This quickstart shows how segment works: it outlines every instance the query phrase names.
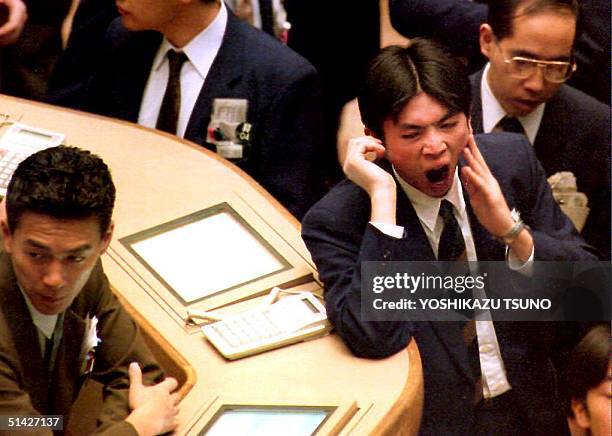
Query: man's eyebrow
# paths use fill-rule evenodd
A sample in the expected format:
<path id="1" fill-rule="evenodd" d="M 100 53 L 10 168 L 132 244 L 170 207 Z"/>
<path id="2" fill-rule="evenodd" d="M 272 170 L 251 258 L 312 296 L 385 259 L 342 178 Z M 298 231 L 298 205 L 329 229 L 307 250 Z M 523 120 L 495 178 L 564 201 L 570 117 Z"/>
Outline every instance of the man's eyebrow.
<path id="1" fill-rule="evenodd" d="M 424 127 L 420 125 L 418 125 L 407 123 L 403 123 L 399 125 L 399 129 L 402 130 L 414 130 L 421 129 Z"/>
<path id="2" fill-rule="evenodd" d="M 445 122 L 459 113 L 459 111 L 453 110 L 449 110 L 438 122 L 438 124 L 444 123 Z"/>
<path id="3" fill-rule="evenodd" d="M 541 58 L 536 54 L 527 50 L 516 49 L 518 50 L 510 50 L 511 57 L 522 57 L 535 60 L 550 61 L 561 61 L 568 62 L 571 58 L 568 56 L 560 56 L 546 59 Z"/>
<path id="4" fill-rule="evenodd" d="M 72 249 L 66 251 L 66 253 L 74 254 L 86 251 L 92 248 L 92 245 L 88 243 L 85 243 Z M 35 248 L 40 249 L 46 251 L 50 251 L 49 247 L 35 240 L 31 239 L 26 239 L 25 243 L 34 247 Z"/>
<path id="5" fill-rule="evenodd" d="M 49 248 L 45 245 L 35 240 L 31 239 L 26 239 L 25 243 L 39 249 L 45 250 L 49 250 Z"/>
<path id="6" fill-rule="evenodd" d="M 459 113 L 459 111 L 450 110 L 438 120 L 432 124 L 438 124 L 443 123 L 449 119 L 453 117 Z M 399 129 L 402 130 L 414 130 L 423 129 L 424 127 L 425 126 L 407 123 L 403 123 L 399 125 Z"/>
<path id="7" fill-rule="evenodd" d="M 73 249 L 67 251 L 67 253 L 69 253 L 74 254 L 83 252 L 88 250 L 92 248 L 92 245 L 87 243 L 84 244 Z"/>

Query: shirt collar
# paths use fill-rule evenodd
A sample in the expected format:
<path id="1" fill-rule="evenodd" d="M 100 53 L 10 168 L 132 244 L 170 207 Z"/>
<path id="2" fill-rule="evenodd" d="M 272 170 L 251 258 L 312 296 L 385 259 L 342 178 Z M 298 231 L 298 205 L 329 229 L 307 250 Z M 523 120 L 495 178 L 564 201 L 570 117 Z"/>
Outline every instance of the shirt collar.
<path id="1" fill-rule="evenodd" d="M 40 312 L 33 306 L 29 298 L 20 285 L 19 288 L 24 298 L 32 319 L 34 324 L 47 339 L 49 339 L 52 337 L 57 321 L 59 314 L 47 315 Z"/>
<path id="2" fill-rule="evenodd" d="M 431 197 L 412 186 L 400 177 L 397 173 L 394 166 L 393 171 L 397 179 L 399 184 L 411 202 L 419 219 L 426 227 L 432 231 L 434 230 L 439 213 L 441 201 L 445 199 L 451 203 L 459 213 L 460 217 L 464 213 L 465 207 L 465 201 L 463 195 L 462 189 L 460 189 L 461 184 L 459 180 L 457 168 L 455 169 L 452 186 L 444 197 L 439 198 Z"/>
<path id="3" fill-rule="evenodd" d="M 481 81 L 482 110 L 483 122 L 483 129 L 484 133 L 490 133 L 494 129 L 501 119 L 505 117 L 506 113 L 497 99 L 492 92 L 488 83 L 487 78 L 491 63 L 487 63 L 484 69 Z M 536 107 L 533 111 L 526 115 L 517 118 L 523 127 L 530 142 L 533 144 L 539 128 L 543 115 L 545 107 L 545 102 Z"/>
<path id="4" fill-rule="evenodd" d="M 211 63 L 206 61 L 209 59 L 209 53 L 217 53 L 221 45 L 227 24 L 228 14 L 226 7 L 222 0 L 221 6 L 216 16 L 210 24 L 181 49 L 175 47 L 164 37 L 152 64 L 153 70 L 158 70 L 164 63 L 168 50 L 182 51 L 186 54 L 189 61 L 200 75 L 205 78 Z"/>

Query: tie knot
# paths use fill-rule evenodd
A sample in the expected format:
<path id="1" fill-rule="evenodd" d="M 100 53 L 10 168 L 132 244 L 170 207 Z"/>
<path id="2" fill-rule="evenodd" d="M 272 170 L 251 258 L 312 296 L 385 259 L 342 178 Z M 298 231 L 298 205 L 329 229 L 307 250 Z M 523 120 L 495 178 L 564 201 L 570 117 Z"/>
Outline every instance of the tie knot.
<path id="1" fill-rule="evenodd" d="M 522 125 L 519 120 L 514 117 L 506 116 L 497 124 L 504 132 L 516 133 L 525 134 L 524 129 Z"/>
<path id="2" fill-rule="evenodd" d="M 171 49 L 167 51 L 167 56 L 169 64 L 170 75 L 174 75 L 179 73 L 182 66 L 187 59 L 188 59 L 184 52 L 177 52 Z"/>
<path id="3" fill-rule="evenodd" d="M 440 207 L 439 214 L 442 218 L 445 224 L 446 224 L 454 217 L 453 214 L 453 205 L 447 200 L 442 200 Z"/>

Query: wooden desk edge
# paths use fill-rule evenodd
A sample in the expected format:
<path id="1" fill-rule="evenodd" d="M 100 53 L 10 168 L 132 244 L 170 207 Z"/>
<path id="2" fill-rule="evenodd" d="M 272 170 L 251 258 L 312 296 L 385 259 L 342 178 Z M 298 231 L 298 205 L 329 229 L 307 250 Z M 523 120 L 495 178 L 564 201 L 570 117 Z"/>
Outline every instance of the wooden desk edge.
<path id="1" fill-rule="evenodd" d="M 416 342 L 413 337 L 406 350 L 409 361 L 409 366 L 408 375 L 405 386 L 399 398 L 370 434 L 378 436 L 414 435 L 418 434 L 420 424 L 423 405 L 423 391 L 424 393 L 422 366 L 420 355 Z"/>
<path id="2" fill-rule="evenodd" d="M 183 399 L 196 383 L 197 379 L 195 371 L 188 362 L 172 345 L 168 340 L 160 334 L 158 330 L 131 305 L 121 295 L 117 290 L 113 288 L 114 293 L 126 310 L 143 331 L 147 335 L 167 354 L 186 375 L 186 380 L 177 392 Z"/>

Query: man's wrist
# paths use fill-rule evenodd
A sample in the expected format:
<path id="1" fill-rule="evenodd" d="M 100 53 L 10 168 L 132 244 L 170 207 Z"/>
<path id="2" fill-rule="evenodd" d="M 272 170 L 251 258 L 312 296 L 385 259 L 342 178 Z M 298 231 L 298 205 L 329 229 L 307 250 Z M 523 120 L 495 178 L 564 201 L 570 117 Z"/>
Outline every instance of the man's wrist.
<path id="1" fill-rule="evenodd" d="M 157 433 L 151 426 L 151 420 L 146 416 L 135 410 L 124 420 L 128 423 L 135 429 L 136 433 L 140 436 L 153 436 Z"/>
<path id="2" fill-rule="evenodd" d="M 510 213 L 510 217 L 512 221 L 511 226 L 508 230 L 501 235 L 494 235 L 495 239 L 507 246 L 511 246 L 518 238 L 522 231 L 528 228 L 520 217 L 520 213 L 516 209 L 512 209 Z"/>
<path id="3" fill-rule="evenodd" d="M 394 183 L 393 185 L 373 191 L 370 195 L 371 203 L 371 221 L 372 221 L 396 225 L 396 187 Z"/>

